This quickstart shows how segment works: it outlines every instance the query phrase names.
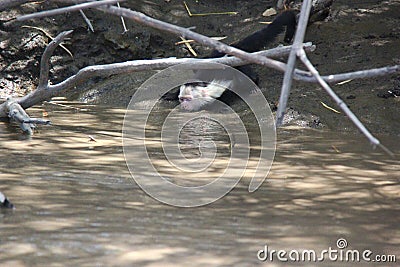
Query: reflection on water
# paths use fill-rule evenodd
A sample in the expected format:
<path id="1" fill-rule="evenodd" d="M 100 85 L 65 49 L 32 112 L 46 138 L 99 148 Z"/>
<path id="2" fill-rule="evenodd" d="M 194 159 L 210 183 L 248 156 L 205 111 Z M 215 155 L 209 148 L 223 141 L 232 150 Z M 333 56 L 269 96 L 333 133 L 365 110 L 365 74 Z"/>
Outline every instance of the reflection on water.
<path id="1" fill-rule="evenodd" d="M 0 191 L 4 192 L 16 206 L 16 210 L 0 210 L 0 266 L 61 265 L 118 266 L 253 266 L 259 262 L 255 254 L 267 244 L 273 249 L 313 249 L 318 251 L 331 247 L 336 248 L 336 240 L 340 237 L 346 238 L 351 249 L 370 249 L 375 253 L 400 255 L 399 249 L 400 197 L 399 158 L 391 159 L 377 150 L 372 150 L 362 137 L 326 131 L 283 128 L 278 133 L 278 148 L 272 169 L 266 182 L 253 195 L 247 192 L 249 179 L 245 179 L 226 197 L 208 206 L 190 209 L 178 208 L 164 205 L 147 196 L 132 180 L 125 163 L 122 150 L 121 129 L 125 110 L 84 105 L 85 110 L 45 105 L 54 126 L 41 126 L 31 140 L 22 140 L 18 130 L 1 123 L 0 132 L 1 161 L 0 166 Z M 218 126 L 208 125 L 204 129 L 216 144 L 222 146 L 215 163 L 224 166 L 224 159 L 230 148 L 227 137 Z M 194 152 L 200 139 L 190 139 L 191 126 L 182 133 L 182 145 L 186 153 Z M 396 153 L 400 152 L 399 137 L 384 137 L 380 139 Z M 38 108 L 29 112 L 40 118 L 42 110 Z M 275 261 L 264 263 L 270 266 L 286 265 Z M 328 267 L 333 262 L 325 262 Z"/>
<path id="2" fill-rule="evenodd" d="M 218 142 L 217 149 L 223 150 L 225 151 L 218 156 L 228 156 L 229 151 L 229 147 L 230 141 L 228 135 L 222 126 L 217 123 L 217 122 L 210 120 L 206 117 L 201 117 L 189 122 L 183 127 L 180 133 L 179 140 L 180 148 L 185 157 L 191 158 L 198 157 L 200 153 L 199 148 L 203 142 L 205 148 L 207 148 L 207 142 Z"/>

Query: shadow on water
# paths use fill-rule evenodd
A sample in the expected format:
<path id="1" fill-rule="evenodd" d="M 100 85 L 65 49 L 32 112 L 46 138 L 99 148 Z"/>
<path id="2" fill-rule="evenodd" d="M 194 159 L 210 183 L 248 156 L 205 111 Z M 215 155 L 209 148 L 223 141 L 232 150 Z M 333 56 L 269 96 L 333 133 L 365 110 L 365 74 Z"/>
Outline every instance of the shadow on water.
<path id="1" fill-rule="evenodd" d="M 46 107 L 54 126 L 48 127 L 41 126 L 31 140 L 19 140 L 19 131 L 1 124 L 0 131 L 1 162 L 0 167 L 0 188 L 16 206 L 16 210 L 0 210 L 0 266 L 46 266 L 53 265 L 100 266 L 250 266 L 258 265 L 279 266 L 287 265 L 277 260 L 261 263 L 257 258 L 257 251 L 268 245 L 272 250 L 313 249 L 318 252 L 329 247 L 336 249 L 337 238 L 345 238 L 352 249 L 370 249 L 375 254 L 396 254 L 399 258 L 400 180 L 399 158 L 391 159 L 378 150 L 373 150 L 361 136 L 324 131 L 284 128 L 279 130 L 276 156 L 269 177 L 255 193 L 247 193 L 248 177 L 225 197 L 210 205 L 191 209 L 177 208 L 161 204 L 148 196 L 136 185 L 129 173 L 123 156 L 121 132 L 124 110 L 101 107 L 71 104 L 80 110 L 51 106 Z M 400 151 L 399 137 L 382 136 L 382 141 L 398 155 Z M 40 116 L 41 109 L 33 109 L 31 114 Z M 218 141 L 225 146 L 226 139 L 222 138 Z M 333 262 L 325 261 L 326 266 L 333 266 Z M 223 166 L 225 150 L 220 160 Z M 295 264 L 310 266 L 309 262 Z"/>

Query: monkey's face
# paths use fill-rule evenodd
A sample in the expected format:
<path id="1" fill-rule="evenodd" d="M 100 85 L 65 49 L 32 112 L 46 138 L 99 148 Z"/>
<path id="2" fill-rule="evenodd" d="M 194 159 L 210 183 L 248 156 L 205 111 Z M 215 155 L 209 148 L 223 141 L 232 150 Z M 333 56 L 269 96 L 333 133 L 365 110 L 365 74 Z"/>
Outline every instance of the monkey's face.
<path id="1" fill-rule="evenodd" d="M 181 104 L 181 109 L 189 111 L 196 111 L 201 109 L 205 105 L 214 102 L 216 98 L 220 97 L 225 90 L 229 86 L 231 82 L 227 81 L 221 82 L 214 81 L 210 83 L 191 83 L 185 84 L 180 87 L 180 92 L 178 97 Z"/>
<path id="2" fill-rule="evenodd" d="M 208 92 L 207 87 L 205 87 L 195 84 L 185 84 L 180 87 L 179 100 L 181 104 L 181 108 L 184 110 L 191 111 L 196 111 L 201 109 L 201 107 L 210 102 L 214 101 L 216 99 L 214 99 L 208 95 Z"/>

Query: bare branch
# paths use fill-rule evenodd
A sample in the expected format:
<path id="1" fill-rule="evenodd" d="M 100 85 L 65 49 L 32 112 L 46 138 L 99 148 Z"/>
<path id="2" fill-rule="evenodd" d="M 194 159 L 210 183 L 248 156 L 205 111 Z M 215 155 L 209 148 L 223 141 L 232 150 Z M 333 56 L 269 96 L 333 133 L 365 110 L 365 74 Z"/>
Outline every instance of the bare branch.
<path id="1" fill-rule="evenodd" d="M 85 9 L 98 7 L 104 5 L 109 5 L 114 4 L 119 1 L 121 2 L 125 0 L 101 0 L 103 1 L 98 1 L 86 3 L 79 4 L 67 7 L 61 8 L 45 11 L 34 13 L 17 17 L 16 20 L 19 21 L 24 21 L 36 18 L 40 18 L 52 16 L 62 14 L 69 12 L 77 11 Z"/>
<path id="2" fill-rule="evenodd" d="M 126 26 L 124 18 L 122 16 L 120 17 L 123 28 L 123 33 L 124 35 L 127 31 L 128 33 L 128 30 Z M 118 1 L 117 3 L 117 7 L 120 8 L 120 5 Z"/>
<path id="3" fill-rule="evenodd" d="M 9 118 L 19 124 L 20 128 L 26 133 L 29 135 L 32 135 L 34 126 L 33 124 L 29 123 L 30 118 L 28 114 L 25 111 L 19 104 L 18 102 L 13 99 L 10 98 L 5 102 L 6 112 L 7 113 Z"/>
<path id="4" fill-rule="evenodd" d="M 110 14 L 118 16 L 122 16 L 153 28 L 169 32 L 177 35 L 182 36 L 186 39 L 192 39 L 202 44 L 216 49 L 217 50 L 226 54 L 232 55 L 253 63 L 264 65 L 284 72 L 286 64 L 281 62 L 264 57 L 257 56 L 250 53 L 245 52 L 239 49 L 229 46 L 223 43 L 200 34 L 191 31 L 185 28 L 161 21 L 152 18 L 142 13 L 128 9 L 124 8 L 120 8 L 112 6 L 102 7 L 96 8 Z"/>
<path id="5" fill-rule="evenodd" d="M 50 42 L 46 48 L 42 56 L 40 66 L 40 76 L 39 81 L 38 88 L 47 87 L 48 83 L 49 73 L 49 60 L 56 47 L 63 41 L 65 37 L 71 33 L 72 33 L 72 30 L 68 31 L 65 31 L 61 33 Z"/>
<path id="6" fill-rule="evenodd" d="M 400 65 L 396 65 L 392 66 L 388 66 L 380 68 L 371 69 L 352 72 L 322 76 L 321 77 L 323 80 L 329 83 L 335 83 L 351 79 L 358 79 L 375 77 L 388 75 L 400 72 Z M 304 75 L 296 73 L 294 79 L 306 82 L 317 82 L 317 79 L 313 76 L 308 75 Z"/>
<path id="7" fill-rule="evenodd" d="M 287 65 L 287 68 L 285 72 L 282 87 L 279 103 L 278 109 L 276 115 L 276 127 L 279 127 L 283 122 L 284 115 L 286 108 L 292 82 L 293 75 L 295 67 L 296 59 L 296 54 L 299 49 L 301 49 L 308 22 L 308 20 L 312 4 L 311 5 L 311 0 L 303 0 L 302 7 L 300 15 L 299 22 L 294 39 L 292 50 L 290 53 Z"/>
<path id="8" fill-rule="evenodd" d="M 367 138 L 374 146 L 378 146 L 391 156 L 393 157 L 395 155 L 391 151 L 382 145 L 379 140 L 374 137 L 365 127 L 359 120 L 355 115 L 347 106 L 343 100 L 339 98 L 336 94 L 322 78 L 318 72 L 312 64 L 308 59 L 306 54 L 304 50 L 300 49 L 297 54 L 300 59 L 306 66 L 317 80 L 322 87 L 331 97 L 336 103 L 345 113 L 349 118 L 355 125 Z"/>
<path id="9" fill-rule="evenodd" d="M 225 64 L 231 66 L 238 66 L 248 64 L 248 62 L 236 57 L 225 57 L 221 58 L 207 59 L 185 58 L 178 59 L 174 58 L 130 61 L 119 63 L 101 65 L 89 66 L 82 69 L 75 75 L 72 76 L 58 84 L 48 86 L 54 91 L 58 93 L 64 90 L 75 86 L 83 82 L 92 77 L 101 76 L 101 77 L 125 73 L 130 73 L 140 71 L 163 69 L 177 64 L 186 63 L 192 63 L 209 62 Z M 253 55 L 260 56 L 266 56 L 274 58 L 285 56 L 290 52 L 291 46 L 284 46 L 268 50 L 253 53 Z M 316 48 L 310 43 L 305 43 L 304 48 L 308 51 L 312 51 Z"/>
<path id="10" fill-rule="evenodd" d="M 80 9 L 79 11 L 83 18 L 86 23 L 91 31 L 94 32 L 94 28 L 90 21 L 87 17 L 83 11 L 83 10 Z"/>

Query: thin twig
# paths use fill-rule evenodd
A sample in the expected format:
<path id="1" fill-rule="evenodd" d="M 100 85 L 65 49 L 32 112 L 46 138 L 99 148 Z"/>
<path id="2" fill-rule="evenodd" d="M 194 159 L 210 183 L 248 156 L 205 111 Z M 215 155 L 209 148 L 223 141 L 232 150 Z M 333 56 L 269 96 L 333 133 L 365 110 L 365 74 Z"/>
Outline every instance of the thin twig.
<path id="1" fill-rule="evenodd" d="M 126 34 L 124 33 L 128 32 L 128 30 L 125 23 L 124 18 L 121 16 L 120 15 L 121 22 L 124 30 L 122 34 Z M 120 5 L 118 1 L 117 4 L 118 8 L 120 8 Z"/>
<path id="2" fill-rule="evenodd" d="M 333 108 L 324 103 L 325 102 L 320 101 L 320 102 L 322 105 L 324 107 L 329 110 L 333 111 L 335 113 L 340 114 L 341 112 L 336 110 L 336 109 Z"/>
<path id="3" fill-rule="evenodd" d="M 190 42 L 183 37 L 180 37 L 182 41 L 191 53 L 192 55 L 196 57 L 198 56 L 196 52 L 191 45 Z"/>
<path id="4" fill-rule="evenodd" d="M 339 98 L 333 90 L 329 86 L 321 77 L 318 72 L 312 64 L 308 59 L 306 54 L 304 50 L 300 49 L 297 53 L 297 55 L 303 63 L 309 70 L 318 81 L 322 87 L 331 97 L 336 103 L 344 112 L 355 125 L 367 138 L 374 146 L 378 146 L 391 156 L 393 157 L 395 155 L 391 151 L 382 145 L 379 140 L 374 137 L 365 127 L 359 120 L 355 115 L 347 106 L 343 100 Z"/>
<path id="5" fill-rule="evenodd" d="M 286 109 L 287 103 L 289 96 L 292 83 L 292 79 L 295 67 L 296 59 L 296 52 L 301 48 L 306 30 L 309 16 L 312 4 L 311 5 L 311 0 L 303 0 L 302 7 L 300 15 L 299 22 L 296 32 L 293 45 L 288 59 L 287 66 L 284 76 L 278 109 L 276 115 L 276 127 L 279 127 L 283 122 L 284 114 Z"/>
<path id="6" fill-rule="evenodd" d="M 339 82 L 335 85 L 342 85 L 348 83 L 352 81 L 352 79 L 348 79 L 350 80 L 341 81 L 343 82 Z"/>
<path id="7" fill-rule="evenodd" d="M 43 29 L 38 27 L 26 25 L 22 25 L 24 26 L 20 26 L 24 28 L 29 28 L 36 29 L 40 31 L 47 37 L 52 40 L 54 40 L 54 36 L 53 38 L 52 35 Z M 68 49 L 62 44 L 59 44 L 59 46 L 67 52 L 71 57 L 72 58 L 74 58 L 72 52 Z"/>
<path id="8" fill-rule="evenodd" d="M 89 28 L 93 33 L 94 31 L 94 30 L 93 26 L 90 21 L 85 14 L 81 8 L 79 11 L 82 16 L 87 24 Z"/>
<path id="9" fill-rule="evenodd" d="M 175 45 L 178 45 L 188 43 L 192 43 L 196 41 L 194 40 L 188 39 L 190 40 L 180 41 L 175 43 Z M 209 37 L 212 39 L 220 41 L 223 40 L 227 38 L 227 36 L 222 36 L 224 37 Z"/>
<path id="10" fill-rule="evenodd" d="M 104 0 L 100 1 L 97 1 L 86 3 L 79 4 L 67 7 L 60 8 L 51 10 L 34 13 L 17 17 L 16 20 L 18 21 L 22 21 L 29 20 L 35 18 L 40 18 L 52 16 L 62 14 L 69 12 L 77 11 L 89 8 L 93 8 L 98 7 L 104 5 L 110 5 L 114 4 L 119 1 L 121 2 L 126 0 Z"/>
<path id="11" fill-rule="evenodd" d="M 186 2 L 185 1 L 183 2 L 186 10 L 187 10 L 188 14 L 190 17 L 195 16 L 200 16 L 217 15 L 234 15 L 238 14 L 238 12 L 234 12 L 230 11 L 226 12 L 216 12 L 200 13 L 192 13 L 189 8 Z"/>

